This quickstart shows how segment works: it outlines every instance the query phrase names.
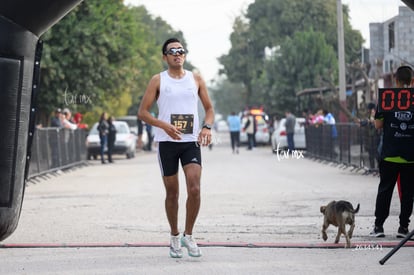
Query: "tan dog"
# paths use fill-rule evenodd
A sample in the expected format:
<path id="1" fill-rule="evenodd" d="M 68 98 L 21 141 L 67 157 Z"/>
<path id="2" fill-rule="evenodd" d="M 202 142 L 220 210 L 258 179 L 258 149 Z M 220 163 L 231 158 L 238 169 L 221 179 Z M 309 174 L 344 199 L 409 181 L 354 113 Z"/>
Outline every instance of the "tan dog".
<path id="1" fill-rule="evenodd" d="M 359 202 L 356 209 L 353 208 L 352 204 L 346 201 L 341 200 L 339 201 L 331 201 L 328 205 L 320 207 L 320 212 L 324 214 L 324 222 L 322 228 L 322 237 L 325 242 L 327 238 L 326 230 L 330 224 L 338 227 L 338 232 L 334 243 L 338 243 L 340 238 L 341 233 L 343 233 L 346 239 L 346 247 L 351 247 L 350 239 L 352 238 L 353 232 L 355 225 L 355 215 L 359 210 Z M 351 225 L 347 234 L 346 230 L 346 224 Z"/>

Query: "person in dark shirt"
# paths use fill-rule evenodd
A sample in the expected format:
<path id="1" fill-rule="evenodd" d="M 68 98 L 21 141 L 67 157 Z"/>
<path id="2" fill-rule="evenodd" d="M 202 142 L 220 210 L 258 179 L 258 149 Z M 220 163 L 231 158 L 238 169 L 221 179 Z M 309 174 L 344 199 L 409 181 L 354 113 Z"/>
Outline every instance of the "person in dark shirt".
<path id="1" fill-rule="evenodd" d="M 51 168 L 56 168 L 60 166 L 60 156 L 59 143 L 60 139 L 59 130 L 63 128 L 62 119 L 63 114 L 61 109 L 57 108 L 54 113 L 54 116 L 51 118 L 50 127 L 56 128 L 48 130 L 48 133 L 50 133 L 49 140 L 51 151 L 51 158 L 52 162 L 51 164 Z"/>
<path id="2" fill-rule="evenodd" d="M 62 113 L 62 112 L 60 108 L 57 108 L 54 113 L 54 115 L 51 119 L 50 127 L 62 128 L 63 127 L 62 122 L 62 117 L 61 119 Z"/>
<path id="3" fill-rule="evenodd" d="M 107 150 L 108 142 L 108 130 L 109 126 L 107 121 L 107 117 L 108 117 L 106 112 L 103 112 L 101 115 L 98 126 L 98 130 L 100 139 L 100 153 L 102 165 L 106 163 L 104 156 L 105 151 Z"/>
<path id="4" fill-rule="evenodd" d="M 115 120 L 113 116 L 110 116 L 108 119 L 108 136 L 107 140 L 108 146 L 108 150 L 107 154 L 108 156 L 108 160 L 110 163 L 114 163 L 113 162 L 112 156 L 114 147 L 115 146 L 116 136 L 117 131 L 115 126 L 113 122 Z"/>
<path id="5" fill-rule="evenodd" d="M 400 177 L 401 197 L 401 207 L 399 219 L 399 228 L 397 232 L 397 237 L 404 238 L 408 233 L 408 227 L 413 208 L 414 182 L 414 113 L 410 111 L 384 112 L 379 112 L 378 107 L 375 116 L 375 127 L 378 129 L 383 129 L 383 139 L 379 163 L 380 181 L 376 200 L 375 213 L 375 223 L 374 228 L 370 235 L 374 237 L 385 237 L 383 226 L 386 219 L 389 215 L 391 201 L 394 189 L 398 176 Z M 402 88 L 411 87 L 413 76 L 413 70 L 408 66 L 402 66 L 397 69 L 395 76 L 397 87 Z"/>
<path id="6" fill-rule="evenodd" d="M 296 118 L 290 111 L 286 111 L 285 113 L 286 117 L 285 125 L 287 137 L 288 149 L 290 153 L 294 151 L 295 147 L 294 140 L 294 135 L 296 122 Z"/>

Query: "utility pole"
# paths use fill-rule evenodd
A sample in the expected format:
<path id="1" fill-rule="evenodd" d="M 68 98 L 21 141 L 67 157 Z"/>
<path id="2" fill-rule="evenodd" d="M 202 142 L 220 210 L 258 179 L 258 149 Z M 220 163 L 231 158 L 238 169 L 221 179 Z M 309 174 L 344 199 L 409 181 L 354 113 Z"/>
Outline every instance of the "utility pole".
<path id="1" fill-rule="evenodd" d="M 339 99 L 340 103 L 343 108 L 347 108 L 346 99 L 346 94 L 345 61 L 344 38 L 343 21 L 342 2 L 341 0 L 337 0 L 337 14 L 338 36 L 338 54 L 339 76 Z M 347 120 L 346 115 L 342 112 L 340 112 L 339 122 L 346 122 Z"/>

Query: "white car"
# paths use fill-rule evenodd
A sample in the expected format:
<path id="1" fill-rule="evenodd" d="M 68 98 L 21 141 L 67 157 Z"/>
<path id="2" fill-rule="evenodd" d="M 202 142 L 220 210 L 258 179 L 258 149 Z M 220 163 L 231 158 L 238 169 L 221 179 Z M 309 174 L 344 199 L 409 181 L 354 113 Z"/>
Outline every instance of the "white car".
<path id="1" fill-rule="evenodd" d="M 269 144 L 270 140 L 270 135 L 267 123 L 266 122 L 262 116 L 258 115 L 257 115 L 255 116 L 254 116 L 256 120 L 256 132 L 255 136 L 256 144 L 261 144 L 265 145 Z M 243 130 L 244 125 L 246 124 L 247 118 L 248 117 L 244 117 L 243 116 L 241 125 L 242 127 L 240 134 L 240 143 L 247 143 L 248 139 L 247 137 L 247 133 Z"/>
<path id="2" fill-rule="evenodd" d="M 117 131 L 115 143 L 114 145 L 113 154 L 125 154 L 127 158 L 131 158 L 135 157 L 136 148 L 137 140 L 137 136 L 131 132 L 127 122 L 123 121 L 113 121 Z M 99 134 L 97 129 L 98 123 L 95 123 L 91 129 L 86 139 L 87 154 L 87 158 L 90 159 L 92 158 L 97 159 L 100 154 L 100 141 Z"/>
<path id="3" fill-rule="evenodd" d="M 229 131 L 229 127 L 227 121 L 223 120 L 220 120 L 215 123 L 215 127 L 213 128 L 215 128 L 217 132 L 227 132 Z"/>
<path id="4" fill-rule="evenodd" d="M 271 137 L 271 140 L 273 152 L 278 148 L 281 150 L 288 148 L 286 130 L 285 126 L 286 118 L 282 118 L 279 122 Z M 305 126 L 304 127 L 305 122 L 305 118 L 300 117 L 296 119 L 296 123 L 295 128 L 294 139 L 295 149 L 306 149 Z"/>
<path id="5" fill-rule="evenodd" d="M 138 124 L 137 117 L 135 116 L 130 115 L 126 116 L 117 117 L 116 120 L 117 121 L 123 121 L 127 122 L 131 132 L 136 135 L 138 135 Z M 147 144 L 148 140 L 148 136 L 145 128 L 145 124 L 146 123 L 142 122 L 143 125 L 141 126 L 143 127 L 142 132 L 142 138 L 141 136 L 142 142 L 143 144 Z"/>

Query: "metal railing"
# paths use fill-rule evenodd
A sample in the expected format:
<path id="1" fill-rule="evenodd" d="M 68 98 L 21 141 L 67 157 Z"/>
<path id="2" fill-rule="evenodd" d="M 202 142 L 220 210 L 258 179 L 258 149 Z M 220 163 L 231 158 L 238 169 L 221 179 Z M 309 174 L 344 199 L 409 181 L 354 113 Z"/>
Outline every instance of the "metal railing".
<path id="1" fill-rule="evenodd" d="M 378 149 L 381 135 L 371 123 L 364 126 L 354 123 L 338 123 L 335 125 L 310 125 L 305 129 L 306 139 L 307 155 L 314 158 L 354 167 L 357 169 L 362 169 L 368 172 L 378 172 L 378 161 L 379 153 Z M 333 135 L 336 131 L 337 135 Z"/>
<path id="2" fill-rule="evenodd" d="M 68 168 L 70 167 L 87 163 L 86 156 L 86 146 L 85 141 L 87 133 L 85 130 L 80 129 L 74 130 L 54 128 L 40 128 L 35 130 L 31 151 L 31 157 L 28 178 L 35 177 L 47 173 Z"/>

